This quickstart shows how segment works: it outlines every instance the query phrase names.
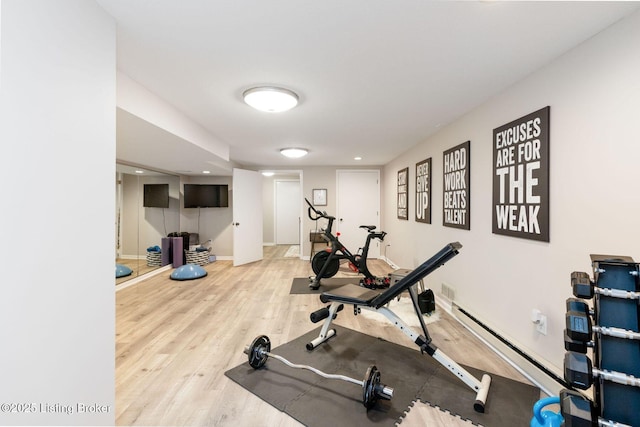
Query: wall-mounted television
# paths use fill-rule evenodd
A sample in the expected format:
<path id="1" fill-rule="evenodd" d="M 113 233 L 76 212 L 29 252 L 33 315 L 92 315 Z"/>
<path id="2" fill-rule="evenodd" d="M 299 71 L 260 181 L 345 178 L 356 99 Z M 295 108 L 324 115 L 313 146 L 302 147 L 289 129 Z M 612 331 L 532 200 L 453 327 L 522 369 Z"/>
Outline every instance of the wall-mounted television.
<path id="1" fill-rule="evenodd" d="M 150 207 L 169 208 L 169 184 L 144 184 L 143 199 L 143 207 Z"/>
<path id="2" fill-rule="evenodd" d="M 228 196 L 228 185 L 224 184 L 184 184 L 184 208 L 198 208 L 221 207 L 229 207 Z"/>

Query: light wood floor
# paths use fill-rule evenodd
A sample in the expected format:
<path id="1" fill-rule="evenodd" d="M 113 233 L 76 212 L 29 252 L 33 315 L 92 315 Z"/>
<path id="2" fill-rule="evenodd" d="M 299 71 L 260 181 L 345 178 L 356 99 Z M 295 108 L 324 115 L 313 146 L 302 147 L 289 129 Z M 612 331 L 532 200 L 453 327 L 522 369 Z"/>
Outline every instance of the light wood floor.
<path id="1" fill-rule="evenodd" d="M 168 271 L 116 292 L 116 425 L 194 426 L 300 426 L 298 422 L 274 408 L 226 377 L 223 372 L 247 361 L 243 349 L 259 334 L 268 334 L 274 348 L 320 326 L 309 321 L 309 313 L 323 306 L 316 295 L 289 295 L 292 278 L 312 275 L 309 262 L 283 256 L 288 246 L 265 247 L 265 260 L 235 268 L 230 261 L 220 261 L 204 266 L 209 274 L 201 279 L 189 281 L 172 281 Z M 440 320 L 429 325 L 429 331 L 436 345 L 458 362 L 504 376 L 527 382 L 517 371 L 497 356 L 440 308 Z M 395 343 L 415 348 L 409 340 L 381 316 L 381 321 L 341 312 L 336 324 L 361 331 L 375 330 L 378 336 Z M 472 424 L 418 402 L 403 421 L 402 426 L 468 426 Z M 383 275 L 392 270 L 386 263 L 374 259 L 369 266 L 374 275 Z M 337 275 L 350 276 L 349 272 L 341 270 Z"/>

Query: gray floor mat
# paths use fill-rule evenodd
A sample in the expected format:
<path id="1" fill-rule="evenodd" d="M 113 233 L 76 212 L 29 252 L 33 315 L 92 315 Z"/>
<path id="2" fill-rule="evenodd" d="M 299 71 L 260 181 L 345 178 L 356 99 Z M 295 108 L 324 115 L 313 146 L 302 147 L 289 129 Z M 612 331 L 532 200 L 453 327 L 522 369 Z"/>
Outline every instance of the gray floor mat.
<path id="1" fill-rule="evenodd" d="M 381 382 L 395 389 L 392 401 L 379 400 L 375 407 L 367 411 L 362 402 L 362 390 L 360 386 L 343 381 L 327 379 L 305 370 L 290 368 L 272 357 L 261 369 L 255 370 L 246 362 L 226 372 L 226 376 L 278 409 L 288 414 L 303 424 L 313 427 L 343 425 L 392 425 L 399 422 L 414 400 L 419 398 L 423 401 L 478 424 L 494 427 L 508 427 L 529 425 L 532 407 L 541 392 L 536 387 L 492 374 L 492 384 L 484 415 L 473 411 L 474 392 L 429 356 L 420 354 L 418 350 L 405 347 L 346 328 L 335 326 L 338 335 L 309 353 L 304 345 L 319 334 L 319 329 L 310 332 L 290 342 L 273 349 L 272 352 L 288 359 L 293 363 L 312 366 L 325 372 L 345 375 L 361 380 L 370 364 L 375 364 L 381 372 Z M 481 372 L 462 365 L 479 378 Z M 249 337 L 248 344 L 256 337 Z"/>

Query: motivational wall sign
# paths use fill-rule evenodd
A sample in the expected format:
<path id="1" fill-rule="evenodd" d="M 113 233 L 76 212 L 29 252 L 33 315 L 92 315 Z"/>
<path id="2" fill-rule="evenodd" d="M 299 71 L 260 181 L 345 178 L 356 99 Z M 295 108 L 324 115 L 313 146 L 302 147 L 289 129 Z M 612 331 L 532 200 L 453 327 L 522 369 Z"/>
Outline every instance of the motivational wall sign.
<path id="1" fill-rule="evenodd" d="M 444 152 L 443 157 L 443 225 L 446 226 L 470 230 L 470 140 Z"/>
<path id="2" fill-rule="evenodd" d="M 408 220 L 408 181 L 409 167 L 403 169 L 398 172 L 397 185 L 397 218 Z"/>
<path id="3" fill-rule="evenodd" d="M 495 129 L 493 135 L 493 210 L 492 233 L 549 242 L 549 126 L 550 106 L 542 109 Z"/>
<path id="4" fill-rule="evenodd" d="M 419 222 L 431 224 L 431 171 L 432 159 L 429 158 L 416 164 L 416 181 L 415 214 L 415 220 Z"/>

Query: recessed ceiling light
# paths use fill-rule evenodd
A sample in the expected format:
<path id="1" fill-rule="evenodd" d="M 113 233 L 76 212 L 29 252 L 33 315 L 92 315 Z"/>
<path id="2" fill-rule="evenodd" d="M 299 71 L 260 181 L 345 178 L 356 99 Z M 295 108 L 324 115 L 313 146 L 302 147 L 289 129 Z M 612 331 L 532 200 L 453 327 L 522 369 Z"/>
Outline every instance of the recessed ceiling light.
<path id="1" fill-rule="evenodd" d="M 141 170 L 135 170 L 135 173 L 138 174 L 142 174 L 145 172 Z"/>
<path id="2" fill-rule="evenodd" d="M 287 89 L 276 87 L 265 86 L 263 87 L 256 87 L 246 90 L 243 94 L 244 101 L 252 107 L 261 111 L 270 112 L 284 112 L 296 106 L 299 98 L 297 94 Z"/>
<path id="3" fill-rule="evenodd" d="M 268 171 L 263 171 L 262 174 L 264 176 L 269 177 L 274 175 L 274 172 Z"/>
<path id="4" fill-rule="evenodd" d="M 280 153 L 286 157 L 291 158 L 299 158 L 304 156 L 308 154 L 308 150 L 303 148 L 285 148 L 280 150 Z"/>
<path id="5" fill-rule="evenodd" d="M 201 172 L 204 174 L 208 174 L 212 173 L 208 170 L 205 170 Z"/>
<path id="6" fill-rule="evenodd" d="M 353 158 L 355 159 L 354 160 L 358 161 L 362 160 L 362 157 L 358 156 L 357 156 Z"/>

